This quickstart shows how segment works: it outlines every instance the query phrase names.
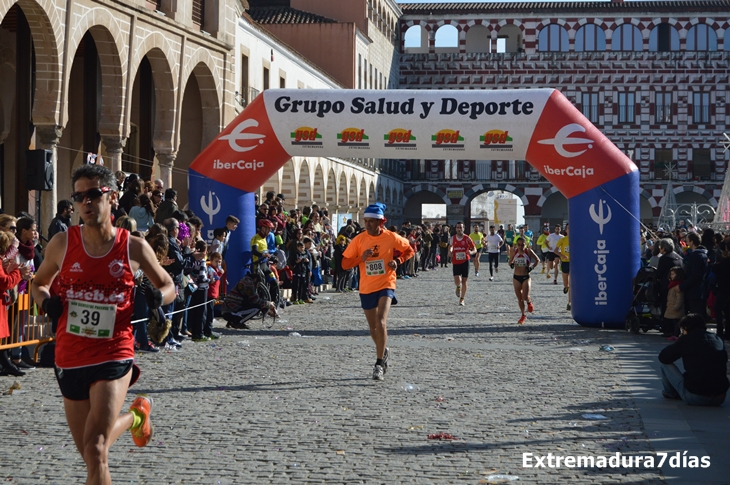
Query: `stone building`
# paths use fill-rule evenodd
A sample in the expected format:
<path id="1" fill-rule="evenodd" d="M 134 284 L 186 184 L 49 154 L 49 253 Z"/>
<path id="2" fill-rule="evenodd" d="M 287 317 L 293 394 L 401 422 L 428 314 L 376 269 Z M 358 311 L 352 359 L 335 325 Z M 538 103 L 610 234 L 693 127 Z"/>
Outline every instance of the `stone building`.
<path id="1" fill-rule="evenodd" d="M 359 89 L 393 89 L 397 87 L 397 21 L 401 13 L 394 0 L 347 0 L 250 0 L 250 8 L 239 23 L 239 31 L 243 36 L 237 44 L 240 65 L 238 83 L 243 102 L 249 101 L 262 90 L 280 87 L 292 88 Z M 387 217 L 394 222 L 401 220 L 403 200 L 402 163 L 396 160 L 361 158 L 348 159 L 313 157 L 294 157 L 260 189 L 262 194 L 269 190 L 284 194 L 288 203 L 300 206 L 314 202 L 327 207 L 331 213 L 348 214 L 361 219 L 365 207 L 376 200 L 384 202 L 388 206 Z"/>
<path id="2" fill-rule="evenodd" d="M 617 1 L 607 2 L 498 2 L 398 4 L 403 13 L 399 22 L 400 41 L 399 88 L 416 89 L 523 89 L 548 87 L 560 90 L 639 167 L 641 175 L 641 221 L 655 222 L 661 209 L 667 180 L 671 174 L 678 203 L 717 204 L 730 153 L 724 153 L 720 141 L 728 121 L 727 103 L 730 66 L 729 2 L 725 0 L 709 1 Z M 405 162 L 406 218 L 418 219 L 422 203 L 451 203 L 449 219 L 468 218 L 470 201 L 483 192 L 500 188 L 519 195 L 525 205 L 527 223 L 567 220 L 567 201 L 523 160 L 415 160 Z M 406 48 L 405 39 L 417 39 Z"/>
<path id="3" fill-rule="evenodd" d="M 162 178 L 169 187 L 174 172 L 184 171 L 199 152 L 234 115 L 233 60 L 232 52 L 235 35 L 235 21 L 248 5 L 239 0 L 128 0 L 124 1 L 64 0 L 0 0 L 0 187 L 3 210 L 10 213 L 27 210 L 34 214 L 39 191 L 28 191 L 26 149 L 43 149 L 54 151 L 56 161 L 51 190 L 41 192 L 43 210 L 39 228 L 44 231 L 55 212 L 56 201 L 71 194 L 70 175 L 75 167 L 85 162 L 88 153 L 100 154 L 109 168 Z"/>

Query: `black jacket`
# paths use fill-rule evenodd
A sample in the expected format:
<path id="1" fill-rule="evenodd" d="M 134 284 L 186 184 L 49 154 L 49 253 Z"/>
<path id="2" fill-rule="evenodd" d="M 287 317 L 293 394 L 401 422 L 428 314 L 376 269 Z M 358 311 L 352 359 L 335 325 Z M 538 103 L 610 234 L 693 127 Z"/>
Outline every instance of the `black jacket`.
<path id="1" fill-rule="evenodd" d="M 657 269 L 655 272 L 655 290 L 663 303 L 666 299 L 669 282 L 669 273 L 671 269 L 676 266 L 684 267 L 682 256 L 675 252 L 672 252 L 661 256 L 657 265 Z"/>
<path id="2" fill-rule="evenodd" d="M 718 263 L 714 264 L 712 268 L 715 275 L 715 278 L 717 293 L 723 295 L 730 295 L 730 258 L 720 259 Z"/>
<path id="3" fill-rule="evenodd" d="M 48 241 L 57 233 L 62 232 L 66 232 L 71 225 L 71 219 L 62 217 L 57 214 L 52 220 L 49 226 L 48 231 Z"/>
<path id="4" fill-rule="evenodd" d="M 708 268 L 708 260 L 707 249 L 702 245 L 691 251 L 686 259 L 685 266 L 685 279 L 680 285 L 680 290 L 684 292 L 687 300 L 697 300 L 702 298 L 703 290 L 703 281 Z"/>
<path id="5" fill-rule="evenodd" d="M 695 394 L 706 396 L 714 396 L 726 393 L 730 385 L 726 376 L 726 369 L 728 356 L 722 340 L 717 335 L 704 331 L 695 331 L 682 336 L 674 343 L 664 348 L 659 354 L 658 359 L 662 364 L 669 364 L 681 358 L 685 369 L 684 378 L 684 385 L 687 390 Z"/>
<path id="6" fill-rule="evenodd" d="M 175 237 L 168 237 L 169 244 L 167 257 L 173 260 L 172 263 L 164 267 L 171 277 L 176 286 L 180 287 L 182 283 L 182 275 L 185 270 L 192 268 L 194 260 L 192 254 L 184 255 Z"/>

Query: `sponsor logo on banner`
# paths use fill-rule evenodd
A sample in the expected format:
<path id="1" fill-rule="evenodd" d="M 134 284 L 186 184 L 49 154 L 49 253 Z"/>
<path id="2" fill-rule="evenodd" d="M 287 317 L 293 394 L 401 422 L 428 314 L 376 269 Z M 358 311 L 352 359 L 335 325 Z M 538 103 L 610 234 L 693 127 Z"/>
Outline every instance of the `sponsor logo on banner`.
<path id="1" fill-rule="evenodd" d="M 573 177 L 580 177 L 585 178 L 588 176 L 594 176 L 594 169 L 589 167 L 587 169 L 585 166 L 577 167 L 569 166 L 566 168 L 557 169 L 559 168 L 552 168 L 548 165 L 544 165 L 543 168 L 544 172 L 551 175 L 563 175 Z"/>
<path id="2" fill-rule="evenodd" d="M 480 138 L 481 143 L 480 146 L 481 149 L 488 149 L 492 151 L 513 151 L 513 138 L 509 136 L 509 132 L 501 130 L 491 130 L 484 133 Z"/>
<path id="3" fill-rule="evenodd" d="M 387 143 L 383 146 L 387 148 L 393 148 L 409 150 L 415 150 L 417 146 L 416 143 L 411 143 L 412 141 L 416 141 L 416 137 L 412 135 L 412 131 L 401 128 L 397 128 L 384 135 L 384 139 Z"/>
<path id="4" fill-rule="evenodd" d="M 368 140 L 370 139 L 365 133 L 365 129 L 353 128 L 347 128 L 337 134 L 338 146 L 346 146 L 355 149 L 369 149 L 370 145 Z"/>
<path id="5" fill-rule="evenodd" d="M 231 149 L 237 152 L 246 152 L 252 150 L 258 146 L 264 144 L 265 135 L 256 133 L 244 133 L 245 129 L 258 127 L 259 123 L 253 119 L 247 119 L 238 124 L 229 134 L 220 136 L 218 139 L 228 141 Z M 258 144 L 241 146 L 239 141 L 258 140 Z"/>
<path id="6" fill-rule="evenodd" d="M 257 169 L 261 169 L 265 167 L 264 161 L 258 161 L 254 160 L 249 162 L 242 160 L 235 162 L 221 162 L 221 160 L 213 160 L 213 169 L 218 170 L 249 170 L 256 171 Z"/>
<path id="7" fill-rule="evenodd" d="M 603 232 L 604 225 L 611 221 L 612 214 L 611 210 L 605 200 L 601 200 L 599 203 L 598 212 L 596 212 L 595 204 L 591 204 L 589 211 L 591 218 L 595 223 L 599 225 L 599 231 L 602 236 Z M 604 203 L 606 203 L 605 206 L 607 212 L 604 217 Z"/>
<path id="8" fill-rule="evenodd" d="M 598 239 L 596 245 L 594 252 L 596 256 L 596 262 L 594 266 L 594 271 L 597 277 L 597 294 L 594 300 L 594 304 L 604 306 L 608 303 L 607 291 L 608 283 L 605 275 L 608 267 L 608 257 L 610 252 L 607 248 L 606 240 Z M 599 233 L 603 235 L 604 226 L 609 223 L 612 217 L 612 213 L 610 207 L 605 200 L 599 200 L 598 209 L 596 212 L 595 204 L 591 204 L 589 208 L 589 214 L 591 218 L 599 227 Z"/>
<path id="9" fill-rule="evenodd" d="M 306 126 L 298 128 L 290 134 L 291 140 L 292 138 L 291 144 L 297 146 L 303 146 L 320 147 L 323 145 L 321 133 L 320 135 L 317 128 L 313 128 Z"/>
<path id="10" fill-rule="evenodd" d="M 206 202 L 205 195 L 201 196 L 200 200 L 200 204 L 203 212 L 209 216 L 209 224 L 212 225 L 214 216 L 218 214 L 221 208 L 221 204 L 219 198 L 215 194 L 215 192 L 209 191 L 208 194 L 208 199 Z"/>
<path id="11" fill-rule="evenodd" d="M 586 129 L 578 123 L 572 123 L 565 126 L 558 131 L 553 139 L 538 140 L 538 144 L 553 145 L 557 153 L 565 158 L 573 158 L 581 155 L 589 149 L 593 147 L 594 140 L 586 138 L 574 138 L 569 136 L 575 133 L 585 133 Z M 588 148 L 578 151 L 570 151 L 565 147 L 572 145 L 582 145 Z"/>
<path id="12" fill-rule="evenodd" d="M 431 140 L 433 141 L 432 148 L 440 148 L 446 150 L 457 150 L 464 151 L 464 139 L 458 130 L 443 129 L 431 136 Z"/>

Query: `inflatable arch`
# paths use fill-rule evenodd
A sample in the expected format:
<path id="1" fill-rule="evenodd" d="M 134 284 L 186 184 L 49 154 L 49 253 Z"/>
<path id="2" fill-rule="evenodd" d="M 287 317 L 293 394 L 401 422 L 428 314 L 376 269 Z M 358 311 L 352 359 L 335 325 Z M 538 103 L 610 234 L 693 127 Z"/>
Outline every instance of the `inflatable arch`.
<path id="1" fill-rule="evenodd" d="M 194 161 L 189 170 L 190 208 L 202 217 L 212 237 L 212 228 L 224 226 L 228 214 L 250 214 L 232 235 L 228 251 L 229 282 L 237 281 L 244 273 L 243 264 L 250 260 L 250 240 L 255 232 L 253 193 L 293 156 L 318 156 L 432 159 L 525 159 L 570 200 L 572 316 L 581 326 L 622 328 L 632 300 L 632 280 L 640 267 L 639 218 L 639 173 L 636 166 L 571 104 L 559 91 L 548 89 L 476 91 L 423 90 L 366 91 L 362 90 L 274 90 L 262 92 Z M 237 258 L 242 265 L 229 264 Z"/>

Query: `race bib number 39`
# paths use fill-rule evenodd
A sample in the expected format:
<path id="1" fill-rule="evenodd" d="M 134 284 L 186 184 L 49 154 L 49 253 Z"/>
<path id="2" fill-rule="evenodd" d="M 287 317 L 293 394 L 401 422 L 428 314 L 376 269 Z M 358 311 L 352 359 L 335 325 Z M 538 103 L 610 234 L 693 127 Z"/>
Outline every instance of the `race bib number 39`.
<path id="1" fill-rule="evenodd" d="M 369 276 L 381 275 L 385 274 L 385 267 L 384 260 L 380 260 L 366 261 L 365 263 L 366 275 Z"/>
<path id="2" fill-rule="evenodd" d="M 100 304 L 75 300 L 68 300 L 68 307 L 66 332 L 72 334 L 84 337 L 93 338 L 111 338 L 113 334 L 116 314 L 117 309 L 115 304 Z"/>

